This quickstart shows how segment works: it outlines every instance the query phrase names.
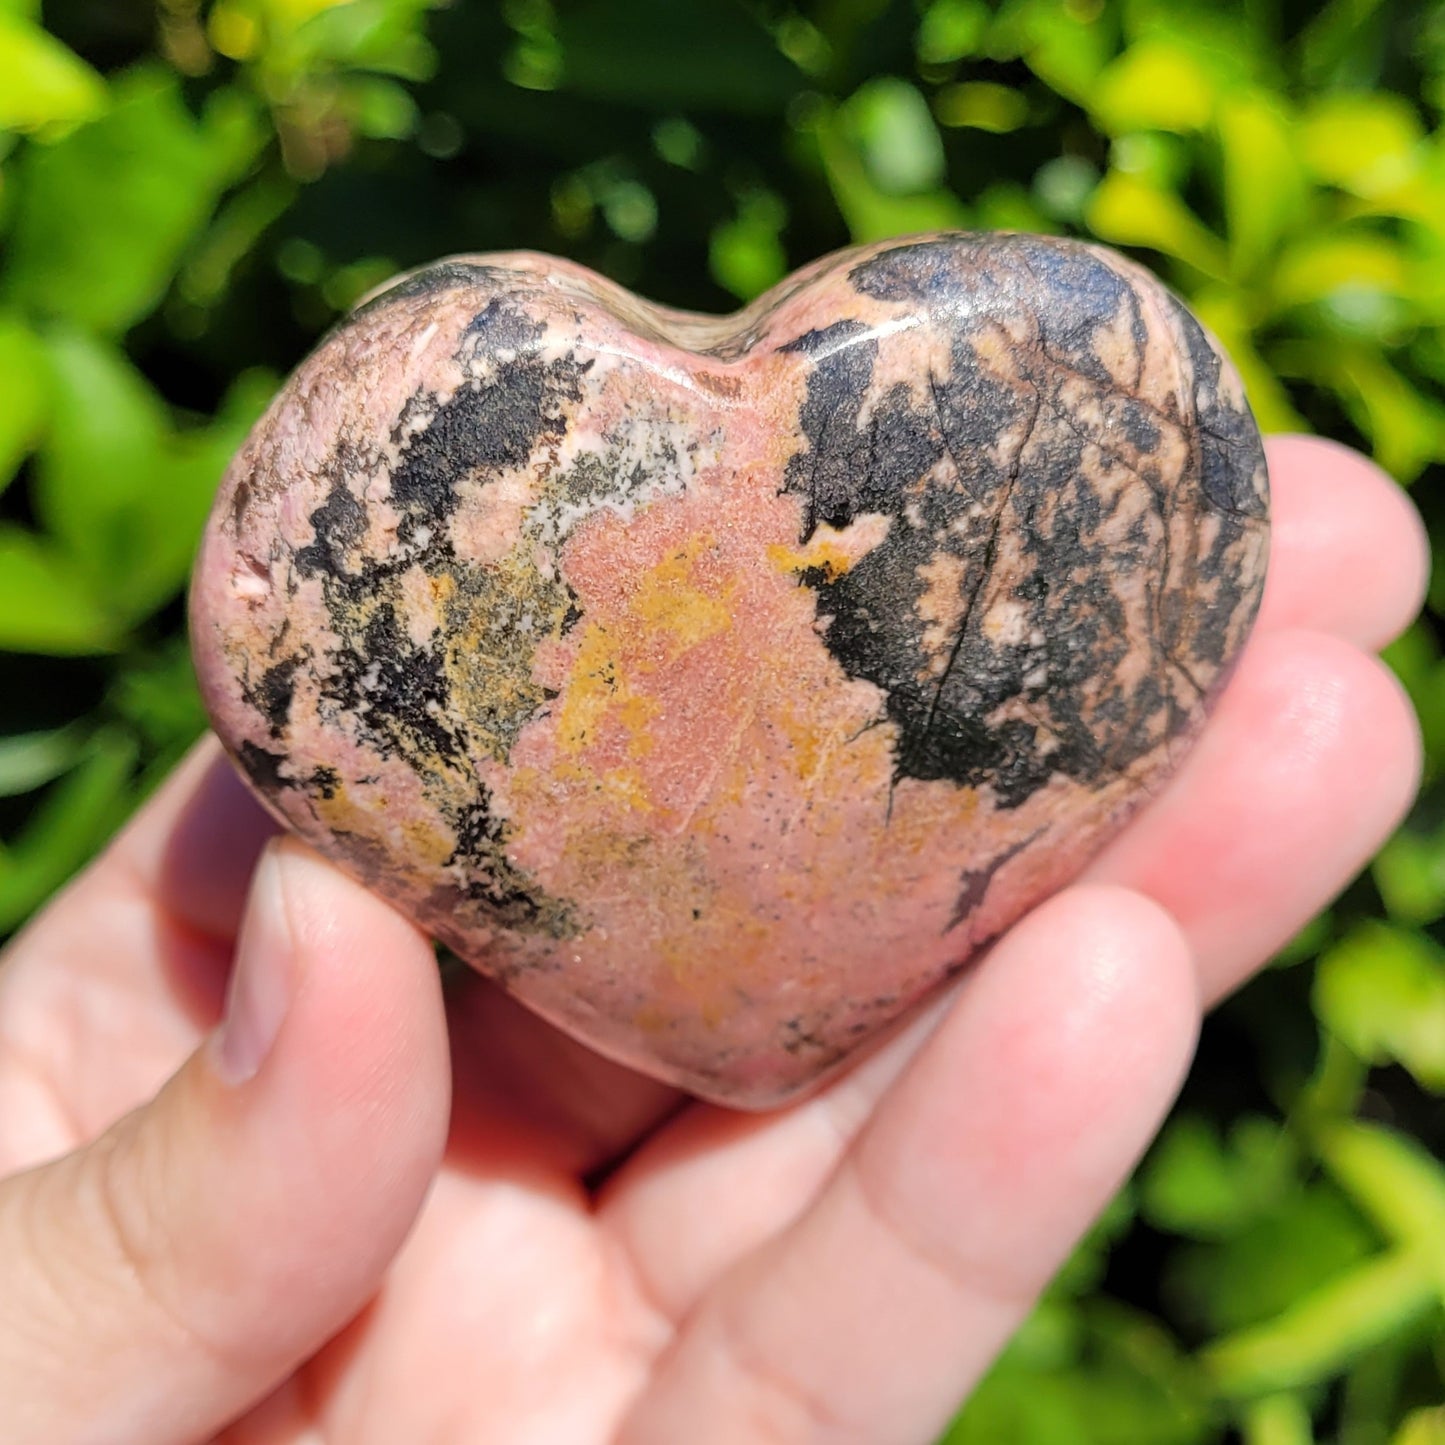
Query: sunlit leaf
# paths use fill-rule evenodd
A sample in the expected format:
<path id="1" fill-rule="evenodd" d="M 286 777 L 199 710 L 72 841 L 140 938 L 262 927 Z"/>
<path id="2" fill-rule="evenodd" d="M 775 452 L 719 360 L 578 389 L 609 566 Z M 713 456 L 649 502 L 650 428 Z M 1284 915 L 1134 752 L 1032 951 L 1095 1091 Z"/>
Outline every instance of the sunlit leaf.
<path id="1" fill-rule="evenodd" d="M 107 102 L 106 86 L 99 75 L 70 50 L 15 8 L 0 7 L 0 130 L 10 129 L 53 136 L 102 112 Z"/>
<path id="2" fill-rule="evenodd" d="M 1030 1347 L 1027 1331 L 1013 1344 L 974 1393 L 943 1441 L 943 1445 L 1125 1445 L 1203 1445 L 1210 1439 L 1209 1412 L 1194 1368 L 1160 1325 L 1143 1314 L 1101 1301 L 1088 1305 L 1071 1333 L 1071 1352 L 1062 1358 L 1038 1357 Z"/>
<path id="3" fill-rule="evenodd" d="M 122 621 L 134 622 L 174 594 L 186 576 L 199 533 L 224 467 L 258 409 L 267 384 L 254 388 L 212 427 L 177 433 L 164 403 L 116 347 L 78 332 L 56 334 L 49 347 L 54 389 L 52 426 L 37 459 L 35 499 L 42 521 L 82 568 L 95 590 L 109 596 Z"/>
<path id="4" fill-rule="evenodd" d="M 980 46 L 991 18 L 984 0 L 933 0 L 925 11 L 917 35 L 918 58 L 925 64 L 946 64 L 973 53 Z"/>
<path id="5" fill-rule="evenodd" d="M 1061 229 L 1055 219 L 1040 208 L 1030 190 L 1016 182 L 997 182 L 987 186 L 977 199 L 977 224 L 981 229 L 1029 232 L 1039 234 L 1057 234 Z"/>
<path id="6" fill-rule="evenodd" d="M 21 461 L 30 451 L 41 433 L 48 412 L 50 392 L 44 349 L 32 331 L 17 316 L 0 313 L 0 492 L 8 485 Z"/>
<path id="7" fill-rule="evenodd" d="M 0 797 L 11 797 L 29 792 L 57 778 L 74 764 L 85 742 L 85 728 L 79 725 L 71 725 L 46 731 L 0 736 Z"/>
<path id="8" fill-rule="evenodd" d="M 1354 1208 L 1329 1184 L 1314 1183 L 1270 1189 L 1266 1181 L 1246 1180 L 1241 1191 L 1249 1202 L 1216 1240 L 1174 1250 L 1165 1275 L 1168 1295 L 1194 1328 L 1214 1332 L 1238 1331 L 1277 1316 L 1369 1257 L 1377 1240 Z"/>
<path id="9" fill-rule="evenodd" d="M 1078 221 L 1099 179 L 1098 169 L 1082 157 L 1062 156 L 1047 162 L 1034 174 L 1033 191 L 1043 209 L 1051 216 L 1060 220 Z"/>
<path id="10" fill-rule="evenodd" d="M 788 212 L 779 198 L 772 192 L 751 192 L 742 198 L 736 217 L 717 226 L 711 236 L 709 246 L 709 266 L 714 279 L 740 300 L 747 302 L 781 279 L 788 266 L 780 237 Z"/>
<path id="11" fill-rule="evenodd" d="M 1368 198 L 1383 195 L 1409 181 L 1419 161 L 1419 148 L 1424 134 L 1418 113 L 1404 97 L 1384 92 L 1344 92 L 1320 98 L 1306 114 L 1299 134 L 1304 161 L 1319 178 Z"/>
<path id="12" fill-rule="evenodd" d="M 348 81 L 345 92 L 345 104 L 359 133 L 369 137 L 387 139 L 403 139 L 415 132 L 420 113 L 408 90 L 395 82 L 377 77 L 359 77 Z"/>
<path id="13" fill-rule="evenodd" d="M 1201 1361 L 1221 1395 L 1246 1398 L 1299 1388 L 1325 1379 L 1360 1354 L 1412 1325 L 1438 1303 L 1433 1280 L 1418 1253 L 1399 1251 L 1372 1259 L 1315 1292 L 1273 1320 L 1214 1343 L 1201 1352 Z"/>
<path id="14" fill-rule="evenodd" d="M 1445 916 L 1445 826 L 1426 831 L 1407 824 L 1386 842 L 1371 865 L 1372 875 L 1391 919 L 1399 923 L 1421 925 Z"/>
<path id="15" fill-rule="evenodd" d="M 1323 954 L 1316 974 L 1314 1004 L 1320 1019 L 1365 1061 L 1380 1064 L 1399 1062 L 1412 1071 L 1424 1086 L 1445 1092 L 1445 950 L 1422 934 L 1379 920 L 1364 920 Z"/>
<path id="16" fill-rule="evenodd" d="M 1173 1122 L 1147 1163 L 1140 1182 L 1140 1209 L 1158 1227 L 1204 1240 L 1224 1237 L 1236 1232 L 1281 1194 L 1294 1174 L 1296 1161 L 1293 1147 L 1278 1126 L 1262 1118 L 1243 1118 L 1233 1129 L 1227 1145 L 1202 1117 L 1186 1115 Z"/>
<path id="17" fill-rule="evenodd" d="M 425 81 L 435 74 L 439 57 L 423 31 L 425 13 L 446 4 L 448 0 L 351 0 L 347 3 L 329 5 L 300 23 L 290 40 L 303 64 L 319 67 L 335 64 L 378 72 L 413 81 Z"/>
<path id="18" fill-rule="evenodd" d="M 1321 1140 L 1321 1156 L 1337 1181 L 1366 1210 L 1384 1234 L 1402 1250 L 1417 1254 L 1423 1273 L 1431 1280 L 1445 1303 L 1445 1164 L 1428 1154 L 1416 1141 L 1383 1126 L 1343 1120 L 1330 1128 Z"/>
<path id="19" fill-rule="evenodd" d="M 1325 302 L 1344 291 L 1369 288 L 1400 298 L 1411 289 L 1407 257 L 1398 240 L 1379 234 L 1356 231 L 1341 231 L 1299 238 L 1279 255 L 1270 286 L 1273 302 L 1281 308 Z"/>
<path id="20" fill-rule="evenodd" d="M 14 928 L 98 849 L 123 815 L 126 807 L 125 786 L 137 760 L 134 739 L 117 728 L 98 733 L 88 744 L 83 761 L 44 794 L 19 836 L 8 847 L 0 848 L 0 933 Z"/>
<path id="21" fill-rule="evenodd" d="M 1307 187 L 1294 145 L 1291 119 L 1277 102 L 1257 92 L 1222 97 L 1219 103 L 1217 121 L 1224 166 L 1224 204 L 1231 257 L 1238 272 L 1247 273 L 1262 264 L 1274 251 L 1283 236 L 1307 223 Z"/>
<path id="22" fill-rule="evenodd" d="M 1084 214 L 1089 228 L 1102 239 L 1118 245 L 1146 247 L 1172 256 L 1208 275 L 1221 277 L 1227 272 L 1227 254 L 1224 246 L 1177 196 L 1138 177 L 1115 171 L 1108 173 L 1094 192 Z"/>
<path id="23" fill-rule="evenodd" d="M 1360 431 L 1371 440 L 1373 455 L 1382 467 L 1404 482 L 1413 481 L 1429 461 L 1445 455 L 1445 405 L 1424 392 L 1376 348 L 1341 339 L 1325 347 L 1316 342 L 1281 344 L 1273 352 L 1275 364 L 1288 373 L 1307 376 L 1333 390 Z"/>
<path id="24" fill-rule="evenodd" d="M 1310 1410 L 1297 1394 L 1282 1393 L 1251 1402 L 1245 1411 L 1243 1423 L 1244 1445 L 1315 1445 Z"/>
<path id="25" fill-rule="evenodd" d="M 1210 121 L 1216 101 L 1216 81 L 1189 50 L 1164 38 L 1140 40 L 1105 68 L 1096 81 L 1088 103 L 1093 119 L 1106 134 L 1118 135 L 1138 130 L 1161 130 L 1186 133 L 1198 130 Z"/>
<path id="26" fill-rule="evenodd" d="M 1029 108 L 1027 98 L 1018 90 L 991 82 L 960 82 L 941 90 L 935 100 L 935 112 L 940 122 L 946 126 L 974 128 L 997 134 L 1006 134 L 1018 129 L 1028 120 Z"/>
<path id="27" fill-rule="evenodd" d="M 13 228 L 9 263 L 3 275 L 4 293 L 37 313 L 65 317 L 103 331 L 121 331 L 154 306 L 165 291 L 182 252 L 206 222 L 223 190 L 249 166 L 261 139 L 247 110 L 230 99 L 213 104 L 204 123 L 197 123 L 186 110 L 174 75 L 143 69 L 116 83 L 111 111 L 54 146 L 31 150 L 20 169 L 21 203 Z"/>
<path id="28" fill-rule="evenodd" d="M 1083 105 L 1089 102 L 1101 70 L 1116 52 L 1118 20 L 1117 11 L 1104 6 L 1058 4 L 1055 0 L 1016 0 L 1004 5 L 987 38 L 986 50 L 997 58 L 1021 57 L 1041 80 L 1056 92 Z"/>
<path id="29" fill-rule="evenodd" d="M 52 545 L 26 529 L 0 522 L 0 651 L 37 652 L 66 656 L 109 651 L 119 641 L 114 613 L 97 597 L 85 572 Z"/>
<path id="30" fill-rule="evenodd" d="M 910 196 L 896 196 L 883 193 L 871 178 L 853 139 L 834 116 L 820 121 L 815 132 L 824 170 L 834 197 L 854 241 L 864 242 L 931 230 L 965 229 L 969 222 L 969 212 L 953 194 L 941 189 Z"/>
<path id="31" fill-rule="evenodd" d="M 1403 1423 L 1400 1429 L 1392 1438 L 1391 1445 L 1445 1445 L 1445 1406 L 1435 1408 L 1424 1408 L 1412 1412 Z"/>
<path id="32" fill-rule="evenodd" d="M 868 82 L 850 98 L 843 110 L 843 121 L 856 141 L 863 164 L 876 188 L 888 195 L 912 195 L 929 190 L 942 180 L 945 167 L 943 146 L 926 100 L 914 86 L 888 76 Z"/>

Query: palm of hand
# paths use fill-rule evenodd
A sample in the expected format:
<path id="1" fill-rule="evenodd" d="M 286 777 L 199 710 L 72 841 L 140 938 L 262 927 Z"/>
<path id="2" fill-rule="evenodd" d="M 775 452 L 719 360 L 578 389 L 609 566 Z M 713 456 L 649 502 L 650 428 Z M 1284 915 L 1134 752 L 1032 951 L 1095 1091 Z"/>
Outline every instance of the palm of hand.
<path id="1" fill-rule="evenodd" d="M 259 1442 L 925 1440 L 984 1368 L 1149 1139 L 1188 1059 L 1200 1003 L 1236 984 L 1346 880 L 1408 801 L 1418 746 L 1398 690 L 1368 657 L 1415 609 L 1425 566 L 1417 523 L 1388 483 L 1341 450 L 1295 440 L 1272 444 L 1277 544 L 1261 628 L 1197 750 L 1173 785 L 1075 886 L 1022 921 L 952 995 L 815 1099 L 754 1119 L 685 1100 L 570 1043 L 470 975 L 439 990 L 427 943 L 384 906 L 290 843 L 281 849 L 286 936 L 250 915 L 240 950 L 287 952 L 295 996 L 263 1068 L 239 1088 L 219 1080 L 203 1038 L 219 1016 L 253 862 L 269 827 L 206 748 L 116 845 L 18 941 L 0 975 L 0 1278 L 0 1398 L 19 1402 L 22 1439 Z"/>

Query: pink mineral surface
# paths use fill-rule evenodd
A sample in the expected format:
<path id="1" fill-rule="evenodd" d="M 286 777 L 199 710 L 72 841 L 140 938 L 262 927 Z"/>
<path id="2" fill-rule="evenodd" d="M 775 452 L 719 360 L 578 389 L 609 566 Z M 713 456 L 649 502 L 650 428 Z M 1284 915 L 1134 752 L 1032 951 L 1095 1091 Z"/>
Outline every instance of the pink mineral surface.
<path id="1" fill-rule="evenodd" d="M 853 249 L 816 263 L 729 319 L 656 308 L 569 262 L 523 253 L 449 259 L 403 278 L 348 317 L 294 374 L 229 469 L 203 544 L 191 599 L 195 658 L 215 728 L 263 800 L 287 824 L 549 1020 L 609 1055 L 698 1094 L 739 1106 L 771 1106 L 819 1079 L 939 985 L 1028 907 L 1069 878 L 1161 783 L 1191 739 L 1247 635 L 1261 594 L 1268 542 L 1266 475 L 1258 434 L 1235 373 L 1186 309 L 1143 270 L 1101 248 L 1031 236 L 949 234 Z"/>

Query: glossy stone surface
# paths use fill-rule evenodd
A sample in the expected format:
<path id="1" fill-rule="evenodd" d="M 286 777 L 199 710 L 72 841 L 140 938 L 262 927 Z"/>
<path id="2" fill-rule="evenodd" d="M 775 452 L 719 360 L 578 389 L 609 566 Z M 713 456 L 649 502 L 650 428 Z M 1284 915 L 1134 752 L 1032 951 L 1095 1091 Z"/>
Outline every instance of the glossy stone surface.
<path id="1" fill-rule="evenodd" d="M 343 322 L 293 376 L 229 470 L 202 549 L 192 599 L 195 655 L 215 727 L 261 796 L 284 821 L 550 1020 L 612 1056 L 706 1096 L 747 1107 L 773 1104 L 817 1079 L 963 965 L 980 945 L 1079 869 L 1174 766 L 1245 639 L 1261 594 L 1268 536 L 1264 458 L 1236 376 L 1186 310 L 1149 275 L 1110 252 L 1065 241 L 1013 235 L 945 235 L 851 250 L 816 263 L 731 319 L 655 308 L 574 265 L 526 253 L 449 260 L 402 279 Z"/>

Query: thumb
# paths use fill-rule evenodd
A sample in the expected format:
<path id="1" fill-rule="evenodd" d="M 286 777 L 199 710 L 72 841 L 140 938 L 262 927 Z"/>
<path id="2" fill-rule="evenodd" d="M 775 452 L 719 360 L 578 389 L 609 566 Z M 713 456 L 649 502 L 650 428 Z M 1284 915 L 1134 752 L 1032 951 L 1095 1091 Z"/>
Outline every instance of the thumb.
<path id="1" fill-rule="evenodd" d="M 440 986 L 431 947 L 399 915 L 291 840 L 268 844 L 253 880 L 224 1021 L 153 1100 L 81 1150 L 0 1184 L 0 1440 L 55 1445 L 164 1445 L 202 1440 L 270 1391 L 362 1309 L 414 1220 L 437 1166 L 445 1139 L 450 1087 Z"/>

